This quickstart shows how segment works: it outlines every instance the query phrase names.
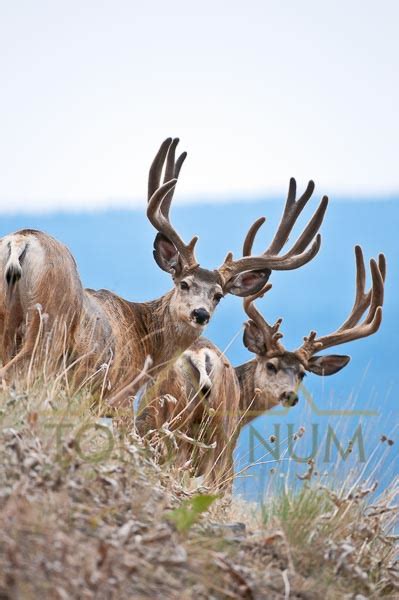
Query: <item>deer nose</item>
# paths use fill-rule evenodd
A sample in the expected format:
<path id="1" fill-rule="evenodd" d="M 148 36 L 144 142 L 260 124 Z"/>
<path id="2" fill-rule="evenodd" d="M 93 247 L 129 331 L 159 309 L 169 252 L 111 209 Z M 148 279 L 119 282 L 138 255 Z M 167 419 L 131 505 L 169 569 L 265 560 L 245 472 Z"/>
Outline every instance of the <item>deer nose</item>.
<path id="1" fill-rule="evenodd" d="M 286 391 L 281 394 L 280 398 L 280 402 L 281 402 L 286 406 L 291 406 L 289 407 L 295 406 L 298 402 L 299 399 L 297 394 L 295 392 L 291 391 Z"/>
<path id="2" fill-rule="evenodd" d="M 194 310 L 193 310 L 191 314 L 192 318 L 196 321 L 197 324 L 203 325 L 209 322 L 210 316 L 209 312 L 205 309 L 203 308 L 199 308 Z"/>

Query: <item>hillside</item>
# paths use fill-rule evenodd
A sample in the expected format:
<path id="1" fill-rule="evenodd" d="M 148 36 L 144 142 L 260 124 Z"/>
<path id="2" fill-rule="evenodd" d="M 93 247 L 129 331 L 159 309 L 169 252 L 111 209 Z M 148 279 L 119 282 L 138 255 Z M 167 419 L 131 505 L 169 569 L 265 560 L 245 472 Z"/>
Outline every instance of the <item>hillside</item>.
<path id="1" fill-rule="evenodd" d="M 323 244 L 319 254 L 309 265 L 294 272 L 272 274 L 273 290 L 259 305 L 270 321 L 282 315 L 284 340 L 288 348 L 295 348 L 312 328 L 324 334 L 336 328 L 347 315 L 353 302 L 354 280 L 353 245 L 361 242 L 367 259 L 382 251 L 387 255 L 388 268 L 383 323 L 380 331 L 370 338 L 337 348 L 337 352 L 348 353 L 353 357 L 349 366 L 335 376 L 327 378 L 307 377 L 299 404 L 287 414 L 271 412 L 255 421 L 253 430 L 244 428 L 236 455 L 236 464 L 242 468 L 251 462 L 261 463 L 265 449 L 256 436 L 266 439 L 280 426 L 282 440 L 286 438 L 289 425 L 294 428 L 306 427 L 308 434 L 301 442 L 298 455 L 303 458 L 312 453 L 312 429 L 318 433 L 317 450 L 321 455 L 325 454 L 325 439 L 329 431 L 341 431 L 340 444 L 345 446 L 361 425 L 365 459 L 373 470 L 373 452 L 382 434 L 396 439 L 399 410 L 396 393 L 399 382 L 395 349 L 399 332 L 399 277 L 397 224 L 399 220 L 399 199 L 385 200 L 336 200 L 332 198 L 323 227 Z M 143 300 L 157 297 L 170 288 L 170 278 L 155 265 L 151 252 L 154 233 L 142 210 L 65 214 L 2 216 L 1 235 L 22 227 L 35 227 L 47 231 L 68 244 L 75 256 L 85 285 L 96 288 L 109 288 L 132 300 Z M 205 266 L 220 265 L 228 248 L 239 254 L 245 229 L 257 216 L 266 215 L 268 219 L 259 240 L 270 240 L 282 207 L 282 200 L 262 199 L 251 202 L 176 206 L 173 219 L 184 235 L 199 234 L 198 255 Z M 235 366 L 251 357 L 242 344 L 241 326 L 245 318 L 240 301 L 231 297 L 222 301 L 206 333 L 221 349 L 228 348 L 227 355 Z M 268 466 L 259 464 L 250 470 L 251 477 L 236 481 L 236 492 L 258 502 L 262 498 L 268 482 Z M 398 449 L 397 443 L 392 450 L 380 483 L 383 487 L 388 485 L 397 469 Z M 355 463 L 359 466 L 364 457 L 356 448 L 347 469 Z M 338 456 L 335 450 L 325 468 L 330 468 Z M 301 223 L 311 211 L 310 206 Z M 313 205 L 318 200 L 316 191 Z"/>
<path id="2" fill-rule="evenodd" d="M 324 486 L 314 469 L 304 469 L 300 488 L 293 492 L 288 482 L 265 497 L 261 506 L 214 496 L 212 489 L 194 488 L 188 471 L 177 471 L 171 464 L 159 464 L 157 452 L 135 434 L 117 435 L 100 423 L 88 409 L 90 395 L 84 390 L 71 396 L 63 384 L 64 377 L 46 378 L 44 374 L 31 385 L 24 382 L 0 393 L 0 596 L 3 600 L 36 598 L 65 600 L 70 598 L 205 599 L 243 598 L 258 600 L 302 599 L 397 598 L 399 591 L 399 566 L 395 555 L 398 482 L 392 481 L 388 491 L 379 496 L 371 480 L 352 484 L 336 480 L 332 486 Z"/>

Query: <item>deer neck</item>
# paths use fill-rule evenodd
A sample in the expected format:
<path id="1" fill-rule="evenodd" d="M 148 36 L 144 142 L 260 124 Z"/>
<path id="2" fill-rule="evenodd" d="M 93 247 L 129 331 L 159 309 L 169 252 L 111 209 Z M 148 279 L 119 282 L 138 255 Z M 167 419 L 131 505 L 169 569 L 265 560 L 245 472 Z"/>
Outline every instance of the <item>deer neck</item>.
<path id="1" fill-rule="evenodd" d="M 153 375 L 164 366 L 171 363 L 199 337 L 201 331 L 174 318 L 170 310 L 170 306 L 173 290 L 161 297 L 152 301 L 141 303 L 130 302 L 107 290 L 85 290 L 85 304 L 82 316 L 81 331 L 78 341 L 78 356 L 83 355 L 94 346 L 96 347 L 94 362 L 106 362 L 109 352 L 113 356 L 111 370 L 112 379 L 116 382 L 126 374 L 133 375 L 142 369 L 147 357 L 151 358 L 153 364 L 151 371 Z"/>
<path id="2" fill-rule="evenodd" d="M 147 355 L 151 357 L 155 368 L 159 365 L 159 370 L 176 359 L 200 336 L 200 332 L 187 323 L 182 322 L 174 317 L 170 310 L 170 306 L 173 290 L 158 299 L 140 304 L 133 304 L 138 326 L 134 334 L 135 342 L 141 348 L 139 360 L 141 364 Z"/>
<path id="3" fill-rule="evenodd" d="M 240 403 L 241 427 L 247 424 L 253 420 L 263 412 L 264 412 L 259 401 L 259 395 L 255 389 L 254 383 L 255 379 L 256 362 L 254 359 L 235 368 L 240 388 Z"/>

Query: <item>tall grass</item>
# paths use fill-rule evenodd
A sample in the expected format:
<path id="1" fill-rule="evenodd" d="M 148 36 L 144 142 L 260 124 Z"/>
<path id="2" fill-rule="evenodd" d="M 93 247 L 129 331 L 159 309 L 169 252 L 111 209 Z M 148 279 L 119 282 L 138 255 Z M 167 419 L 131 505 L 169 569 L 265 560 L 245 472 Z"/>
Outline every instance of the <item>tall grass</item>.
<path id="1" fill-rule="evenodd" d="M 396 540 L 397 498 L 399 489 L 397 479 L 379 498 L 372 481 L 352 479 L 324 481 L 317 474 L 317 465 L 303 467 L 303 477 L 294 489 L 287 478 L 273 478 L 261 505 L 251 505 L 240 499 L 220 497 L 212 503 L 209 498 L 214 491 L 204 483 L 194 486 L 190 465 L 180 469 L 159 450 L 167 443 L 177 451 L 182 438 L 180 431 L 158 431 L 156 445 L 140 437 L 133 427 L 125 432 L 108 426 L 100 418 L 102 407 L 94 403 L 90 379 L 76 389 L 64 360 L 53 366 L 48 355 L 37 354 L 29 366 L 0 391 L 0 598 L 7 598 L 204 598 L 332 598 L 398 598 L 399 576 Z M 199 439 L 191 441 L 195 453 L 207 450 Z M 205 507 L 194 515 L 190 513 L 197 504 Z M 202 502 L 195 501 L 199 494 L 206 497 Z"/>

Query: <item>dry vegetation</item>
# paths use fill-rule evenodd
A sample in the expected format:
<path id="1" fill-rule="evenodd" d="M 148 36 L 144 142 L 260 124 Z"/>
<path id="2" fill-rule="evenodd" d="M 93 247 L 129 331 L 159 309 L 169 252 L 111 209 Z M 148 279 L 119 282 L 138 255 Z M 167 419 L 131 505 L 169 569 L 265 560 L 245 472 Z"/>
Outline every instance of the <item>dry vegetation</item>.
<path id="1" fill-rule="evenodd" d="M 115 437 L 108 428 L 98 424 L 97 415 L 89 410 L 90 394 L 84 390 L 71 396 L 64 378 L 41 377 L 28 386 L 24 379 L 16 389 L 8 388 L 0 393 L 0 599 L 51 598 L 99 598 L 205 599 L 214 598 L 282 599 L 286 598 L 325 599 L 399 598 L 399 569 L 395 552 L 395 530 L 397 481 L 377 500 L 373 487 L 333 491 L 305 479 L 299 492 L 277 492 L 260 508 L 211 496 L 212 490 L 198 488 L 193 492 L 188 471 L 177 471 L 172 464 L 160 465 L 154 451 L 135 434 Z"/>

